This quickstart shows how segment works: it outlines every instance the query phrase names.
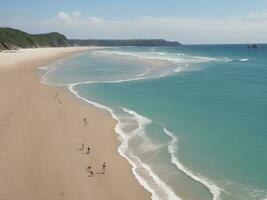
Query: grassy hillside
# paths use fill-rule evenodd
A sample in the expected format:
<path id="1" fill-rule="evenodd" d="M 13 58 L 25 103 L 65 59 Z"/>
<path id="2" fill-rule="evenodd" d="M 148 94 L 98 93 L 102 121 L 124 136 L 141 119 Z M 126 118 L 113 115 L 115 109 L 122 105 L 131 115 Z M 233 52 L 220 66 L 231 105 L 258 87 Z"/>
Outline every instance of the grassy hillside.
<path id="1" fill-rule="evenodd" d="M 3 50 L 12 49 L 23 48 L 44 47 L 52 47 L 69 46 L 69 42 L 65 36 L 56 32 L 44 34 L 29 34 L 25 32 L 18 30 L 10 28 L 0 28 L 0 49 Z"/>
<path id="2" fill-rule="evenodd" d="M 0 50 L 6 50 L 22 48 L 48 47 L 52 47 L 75 46 L 176 46 L 181 44 L 177 42 L 172 42 L 161 39 L 137 40 L 80 40 L 72 39 L 74 40 L 69 40 L 63 35 L 59 33 L 55 32 L 44 34 L 30 34 L 16 29 L 8 28 L 0 28 Z"/>

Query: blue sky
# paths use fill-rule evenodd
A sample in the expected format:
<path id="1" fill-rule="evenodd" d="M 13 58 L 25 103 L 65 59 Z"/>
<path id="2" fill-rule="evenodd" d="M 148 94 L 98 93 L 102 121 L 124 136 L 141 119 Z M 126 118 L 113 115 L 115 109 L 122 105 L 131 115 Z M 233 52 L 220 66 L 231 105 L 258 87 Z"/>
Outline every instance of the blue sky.
<path id="1" fill-rule="evenodd" d="M 0 26 L 6 26 L 23 29 L 23 30 L 34 33 L 55 31 L 59 31 L 71 38 L 165 38 L 171 40 L 175 40 L 185 43 L 234 43 L 263 42 L 267 42 L 267 0 L 160 0 L 74 0 L 12 0 L 8 1 L 0 0 Z"/>

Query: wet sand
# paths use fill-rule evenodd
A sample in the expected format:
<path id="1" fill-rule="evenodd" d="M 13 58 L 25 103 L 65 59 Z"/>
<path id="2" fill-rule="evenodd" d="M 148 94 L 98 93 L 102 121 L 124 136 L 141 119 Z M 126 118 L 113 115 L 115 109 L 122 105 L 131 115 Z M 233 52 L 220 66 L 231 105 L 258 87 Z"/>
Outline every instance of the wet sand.
<path id="1" fill-rule="evenodd" d="M 88 48 L 48 48 L 20 50 L 14 53 L 0 53 L 0 88 L 1 92 L 0 111 L 0 200 L 58 200 L 62 199 L 77 200 L 102 200 L 106 199 L 123 200 L 150 199 L 150 194 L 137 182 L 132 173 L 129 163 L 117 153 L 119 142 L 114 131 L 115 122 L 108 113 L 78 100 L 64 89 L 41 84 L 38 75 L 38 67 L 78 52 L 88 50 Z M 106 174 L 97 174 L 92 177 L 88 177 L 87 166 L 91 166 L 93 171 L 101 173 L 103 161 L 106 163 Z M 86 150 L 79 151 L 83 142 L 86 148 L 90 147 L 90 154 L 86 154 Z M 83 118 L 87 118 L 86 126 Z"/>

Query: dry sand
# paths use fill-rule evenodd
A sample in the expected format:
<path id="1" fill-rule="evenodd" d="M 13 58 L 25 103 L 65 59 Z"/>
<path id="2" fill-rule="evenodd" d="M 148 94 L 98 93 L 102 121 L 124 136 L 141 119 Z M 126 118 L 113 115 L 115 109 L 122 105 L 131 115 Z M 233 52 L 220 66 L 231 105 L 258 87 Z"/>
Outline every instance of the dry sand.
<path id="1" fill-rule="evenodd" d="M 63 89 L 40 84 L 37 67 L 44 65 L 52 61 L 86 49 L 84 48 L 43 48 L 41 49 L 30 49 L 20 50 L 15 53 L 0 53 L 0 89 L 1 93 L 0 100 L 0 200 L 58 200 L 62 199 L 75 200 L 102 200 L 106 199 L 117 200 L 137 200 L 150 199 L 150 194 L 139 184 L 132 174 L 130 164 L 116 152 L 119 144 L 116 133 L 114 131 L 115 122 L 107 112 L 81 102 Z M 85 169 L 89 164 L 95 172 L 101 172 L 103 161 L 107 164 L 106 174 L 89 177 Z M 79 150 L 82 142 L 86 147 L 90 145 L 91 151 L 89 155 Z M 88 120 L 88 125 L 84 127 L 83 120 L 86 116 Z M 54 98 L 57 92 L 59 97 Z"/>

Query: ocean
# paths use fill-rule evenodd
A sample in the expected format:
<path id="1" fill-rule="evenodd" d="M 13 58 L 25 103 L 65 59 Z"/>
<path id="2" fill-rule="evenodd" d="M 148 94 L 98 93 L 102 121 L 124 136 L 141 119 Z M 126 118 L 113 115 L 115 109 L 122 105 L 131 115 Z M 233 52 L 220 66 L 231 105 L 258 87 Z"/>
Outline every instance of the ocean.
<path id="1" fill-rule="evenodd" d="M 128 160 L 132 167 L 133 174 L 141 185 L 152 194 L 152 200 L 267 200 L 267 194 L 267 45 L 259 45 L 259 49 L 247 49 L 245 45 L 185 45 L 174 47 L 113 47 L 101 48 L 81 53 L 40 68 L 41 74 L 41 81 L 46 84 L 59 85 L 68 88 L 77 97 L 102 109 L 108 110 L 114 119 L 118 122 L 115 129 L 121 143 L 118 152 Z"/>

